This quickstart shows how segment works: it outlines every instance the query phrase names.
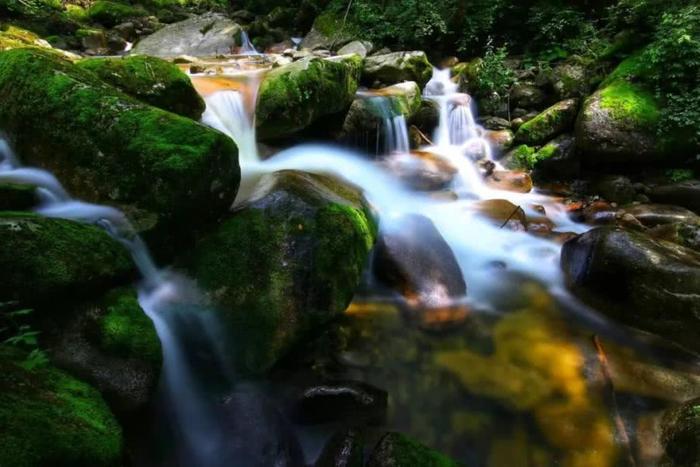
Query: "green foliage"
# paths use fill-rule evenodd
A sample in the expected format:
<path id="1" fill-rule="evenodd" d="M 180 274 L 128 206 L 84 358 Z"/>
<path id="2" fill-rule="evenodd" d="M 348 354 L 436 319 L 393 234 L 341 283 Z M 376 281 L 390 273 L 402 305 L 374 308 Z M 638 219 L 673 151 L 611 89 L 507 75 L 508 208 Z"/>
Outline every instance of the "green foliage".
<path id="1" fill-rule="evenodd" d="M 694 171 L 689 169 L 670 169 L 665 172 L 665 175 L 671 182 L 676 183 L 688 181 L 694 179 Z"/>
<path id="2" fill-rule="evenodd" d="M 32 309 L 11 309 L 17 305 L 13 302 L 0 303 L 0 334 L 1 344 L 15 347 L 25 355 L 23 359 L 18 360 L 18 364 L 26 370 L 31 370 L 45 366 L 48 362 L 48 358 L 45 352 L 38 347 L 38 341 L 39 331 L 34 330 L 29 320 L 33 311 Z M 6 308 L 13 311 L 5 311 Z"/>
<path id="3" fill-rule="evenodd" d="M 483 58 L 476 66 L 477 70 L 475 75 L 476 81 L 475 86 L 479 91 L 480 94 L 485 96 L 495 94 L 502 98 L 508 95 L 510 88 L 515 84 L 516 80 L 514 71 L 505 64 L 508 53 L 506 47 L 495 48 L 490 40 Z"/>

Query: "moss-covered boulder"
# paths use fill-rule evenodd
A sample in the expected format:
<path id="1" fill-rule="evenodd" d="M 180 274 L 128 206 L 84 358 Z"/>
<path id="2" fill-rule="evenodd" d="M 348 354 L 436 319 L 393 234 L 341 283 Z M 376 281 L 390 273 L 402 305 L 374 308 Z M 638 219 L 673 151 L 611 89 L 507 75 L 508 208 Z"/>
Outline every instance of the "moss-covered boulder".
<path id="1" fill-rule="evenodd" d="M 30 371 L 21 366 L 21 360 L 14 350 L 6 347 L 0 347 L 0 427 L 0 465 L 22 467 L 66 466 L 81 467 L 104 467 L 121 465 L 122 447 L 123 443 L 121 429 L 98 392 L 90 386 L 52 367 L 37 368 Z"/>
<path id="2" fill-rule="evenodd" d="M 204 101 L 194 88 L 189 78 L 177 65 L 159 58 L 144 56 L 131 56 L 120 58 L 90 58 L 78 61 L 79 66 L 96 74 L 104 81 L 122 90 L 126 93 L 146 103 L 196 120 L 200 118 L 205 108 Z"/>
<path id="3" fill-rule="evenodd" d="M 342 47 L 356 38 L 355 32 L 352 27 L 348 28 L 347 22 L 344 22 L 342 17 L 330 11 L 325 11 L 316 17 L 311 29 L 304 38 L 301 44 L 301 48 L 312 50 L 323 49 L 332 50 L 336 50 Z"/>
<path id="4" fill-rule="evenodd" d="M 49 43 L 34 33 L 14 26 L 10 26 L 0 31 L 0 52 L 11 49 L 20 48 L 33 47 L 50 51 L 70 59 L 78 58 L 75 54 L 58 49 L 53 49 Z"/>
<path id="5" fill-rule="evenodd" d="M 186 118 L 141 103 L 99 80 L 95 74 L 48 53 L 30 49 L 16 49 L 0 53 L 0 127 L 11 137 L 16 152 L 23 163 L 44 168 L 54 173 L 72 195 L 86 200 L 120 206 L 141 230 L 188 225 L 214 217 L 227 209 L 235 196 L 240 176 L 235 146 L 231 140 L 220 133 Z"/>
<path id="6" fill-rule="evenodd" d="M 7 300 L 18 300 L 24 303 L 38 303 L 59 297 L 70 298 L 76 293 L 91 294 L 105 286 L 129 277 L 133 269 L 131 259 L 122 245 L 111 238 L 101 228 L 66 220 L 42 218 L 33 214 L 2 212 L 0 216 L 0 235 L 3 240 L 0 244 L 0 266 L 4 272 L 0 287 L 0 296 Z"/>
<path id="7" fill-rule="evenodd" d="M 668 411 L 664 416 L 662 422 L 662 444 L 665 451 L 665 455 L 662 465 L 669 467 L 680 467 L 700 465 L 700 399 L 694 399 Z"/>
<path id="8" fill-rule="evenodd" d="M 385 54 L 371 56 L 366 58 L 364 64 L 362 72 L 362 81 L 370 85 L 377 83 L 389 85 L 406 81 L 415 81 L 422 87 L 430 80 L 433 67 L 429 61 L 425 53 L 421 51 L 410 51 L 408 52 L 396 52 Z"/>
<path id="9" fill-rule="evenodd" d="M 145 16 L 148 14 L 143 8 L 133 6 L 129 4 L 116 1 L 98 0 L 90 5 L 86 12 L 87 18 L 92 21 L 107 27 L 113 27 L 130 19 Z"/>
<path id="10" fill-rule="evenodd" d="M 269 368 L 296 343 L 303 337 L 318 331 L 319 327 L 343 313 L 352 298 L 375 238 L 375 227 L 355 192 L 329 179 L 292 172 L 281 172 L 265 182 L 270 188 L 267 193 L 223 222 L 216 230 L 197 245 L 194 266 L 195 275 L 200 285 L 220 307 L 223 319 L 230 328 L 237 346 L 239 363 L 248 371 L 259 372 Z"/>
<path id="11" fill-rule="evenodd" d="M 694 351 L 700 351 L 696 335 L 700 329 L 700 253 L 666 241 L 656 241 L 639 232 L 631 232 L 609 227 L 603 227 L 592 230 L 569 241 L 563 247 L 561 260 L 567 283 L 577 295 L 607 314 L 625 324 L 651 332 L 681 344 Z"/>
<path id="12" fill-rule="evenodd" d="M 392 432 L 383 436 L 371 454 L 366 467 L 413 467 L 417 466 L 432 467 L 458 467 L 462 465 L 436 450 L 430 448 L 423 445 L 417 441 L 403 434 Z"/>
<path id="13" fill-rule="evenodd" d="M 344 114 L 352 103 L 358 84 L 361 60 L 358 56 L 352 56 L 342 60 L 327 60 L 309 57 L 273 70 L 267 74 L 259 89 L 256 117 L 258 136 L 266 140 L 288 137 L 308 127 L 319 120 Z"/>
<path id="14" fill-rule="evenodd" d="M 579 101 L 576 99 L 569 99 L 559 102 L 548 108 L 532 119 L 522 124 L 518 129 L 515 135 L 515 142 L 533 145 L 539 145 L 544 143 L 573 127 L 578 110 Z"/>
<path id="15" fill-rule="evenodd" d="M 69 311 L 70 318 L 55 332 L 50 332 L 52 362 L 93 385 L 100 391 L 117 415 L 130 415 L 146 406 L 151 399 L 158 382 L 162 360 L 160 342 L 152 322 L 139 305 L 135 291 L 131 287 L 112 290 L 99 299 L 78 305 L 72 305 Z"/>
<path id="16" fill-rule="evenodd" d="M 534 156 L 534 162 L 535 176 L 539 178 L 561 178 L 570 179 L 576 177 L 580 171 L 580 160 L 576 151 L 576 138 L 569 134 L 562 134 L 541 147 Z"/>
<path id="17" fill-rule="evenodd" d="M 0 183 L 0 211 L 24 211 L 29 210 L 35 206 L 38 203 L 38 199 L 35 187 L 30 185 L 7 183 Z"/>

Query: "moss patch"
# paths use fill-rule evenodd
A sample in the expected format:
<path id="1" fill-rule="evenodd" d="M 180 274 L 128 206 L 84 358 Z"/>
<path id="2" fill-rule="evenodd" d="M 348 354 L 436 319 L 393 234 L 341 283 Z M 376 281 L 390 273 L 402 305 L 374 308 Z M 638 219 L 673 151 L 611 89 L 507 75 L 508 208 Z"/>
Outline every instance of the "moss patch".
<path id="1" fill-rule="evenodd" d="M 568 99 L 552 106 L 519 127 L 515 135 L 515 140 L 518 142 L 537 145 L 542 144 L 572 127 L 576 118 L 578 107 L 578 100 L 574 99 Z"/>
<path id="2" fill-rule="evenodd" d="M 104 81 L 122 90 L 126 93 L 146 103 L 196 120 L 200 118 L 205 108 L 204 102 L 194 88 L 188 76 L 181 71 L 177 65 L 158 58 L 145 56 L 131 56 L 122 58 L 91 58 L 79 61 L 79 66 L 96 74 Z"/>
<path id="3" fill-rule="evenodd" d="M 122 434 L 119 426 L 98 392 L 93 388 L 54 368 L 45 368 L 28 371 L 17 364 L 17 356 L 12 349 L 0 346 L 0 428 L 0 465 L 23 467 L 38 467 L 50 465 L 85 467 L 115 466 L 120 465 L 122 446 Z"/>
<path id="4" fill-rule="evenodd" d="M 112 27 L 129 19 L 137 17 L 146 16 L 147 12 L 142 7 L 135 7 L 125 3 L 121 3 L 104 0 L 98 0 L 89 7 L 86 13 L 88 18 L 93 21 L 108 27 Z"/>
<path id="5" fill-rule="evenodd" d="M 601 107 L 609 112 L 612 118 L 618 120 L 625 122 L 639 129 L 646 129 L 653 130 L 658 123 L 660 118 L 659 108 L 653 95 L 638 85 L 625 80 L 619 80 L 610 84 L 601 90 Z"/>

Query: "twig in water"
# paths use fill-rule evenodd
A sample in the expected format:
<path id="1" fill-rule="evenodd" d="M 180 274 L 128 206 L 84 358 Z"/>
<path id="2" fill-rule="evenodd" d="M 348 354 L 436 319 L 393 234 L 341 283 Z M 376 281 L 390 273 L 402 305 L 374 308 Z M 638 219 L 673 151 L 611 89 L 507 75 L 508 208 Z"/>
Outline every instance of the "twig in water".
<path id="1" fill-rule="evenodd" d="M 620 416 L 616 396 L 607 358 L 599 338 L 597 335 L 593 335 L 592 338 L 597 354 L 605 384 L 608 391 L 612 407 L 614 423 L 617 431 L 621 439 L 621 443 L 626 449 L 628 457 L 628 462 L 630 467 L 636 467 L 636 462 L 632 451 L 630 439 L 622 417 Z"/>
<path id="2" fill-rule="evenodd" d="M 513 218 L 518 211 L 521 211 L 525 216 L 525 213 L 523 209 L 519 206 L 516 206 L 515 210 L 513 211 L 499 228 L 501 229 L 507 225 L 509 221 Z"/>

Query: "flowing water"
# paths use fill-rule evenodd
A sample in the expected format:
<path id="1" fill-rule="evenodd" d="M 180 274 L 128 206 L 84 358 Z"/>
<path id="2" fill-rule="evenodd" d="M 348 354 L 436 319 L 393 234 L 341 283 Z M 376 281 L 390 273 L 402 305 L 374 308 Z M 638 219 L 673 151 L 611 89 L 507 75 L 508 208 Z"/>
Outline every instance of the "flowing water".
<path id="1" fill-rule="evenodd" d="M 240 34 L 241 43 L 240 52 L 238 52 L 242 55 L 260 55 L 260 54 L 252 43 L 247 32 L 243 29 Z"/>

